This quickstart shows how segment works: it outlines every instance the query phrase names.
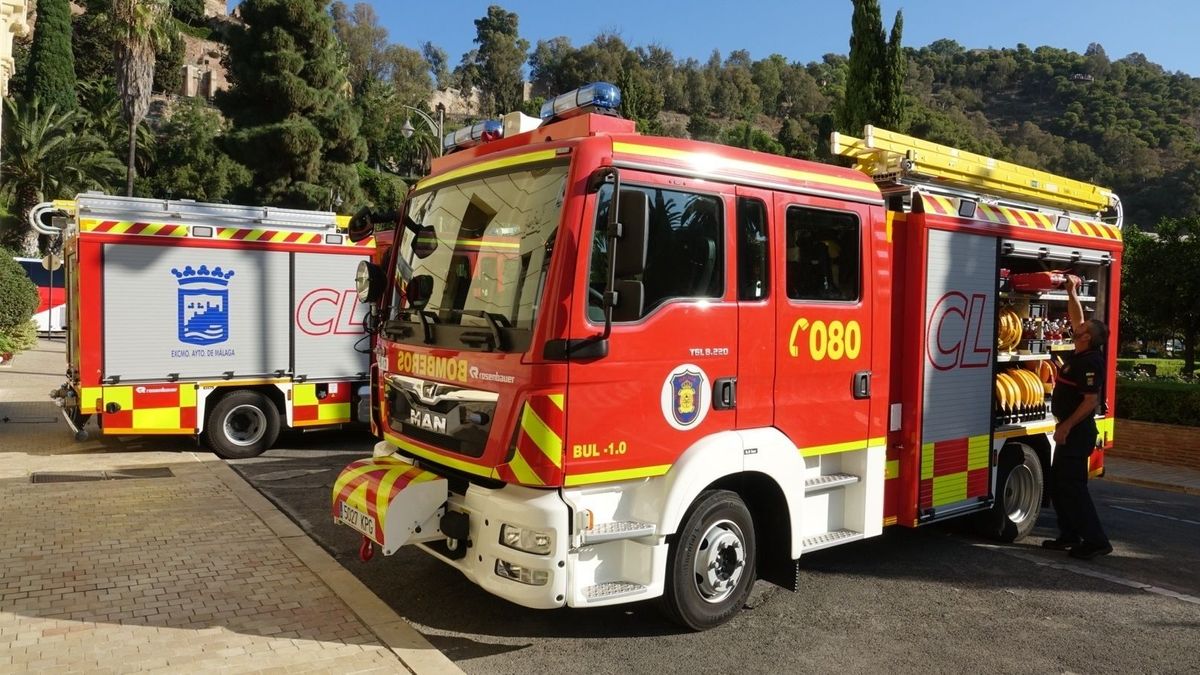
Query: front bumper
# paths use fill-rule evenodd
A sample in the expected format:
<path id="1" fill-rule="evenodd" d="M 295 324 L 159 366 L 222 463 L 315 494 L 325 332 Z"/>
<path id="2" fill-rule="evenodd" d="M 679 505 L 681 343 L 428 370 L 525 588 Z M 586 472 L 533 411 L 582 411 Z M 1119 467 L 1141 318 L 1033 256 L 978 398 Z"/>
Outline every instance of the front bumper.
<path id="1" fill-rule="evenodd" d="M 470 483 L 463 494 L 451 490 L 447 478 L 414 465 L 407 458 L 391 454 L 391 445 L 383 441 L 376 447 L 376 456 L 350 464 L 335 482 L 332 505 L 334 522 L 352 527 L 382 547 L 384 555 L 390 555 L 404 544 L 415 544 L 460 571 L 483 589 L 517 604 L 532 608 L 553 608 L 565 605 L 567 592 L 567 560 L 569 541 L 569 509 L 557 490 L 539 490 L 512 485 L 493 490 Z M 505 523 L 551 534 L 549 554 L 529 553 L 501 544 L 501 529 Z M 535 572 L 545 583 L 529 584 L 503 576 L 497 571 L 498 563 L 507 570 L 520 569 Z"/>

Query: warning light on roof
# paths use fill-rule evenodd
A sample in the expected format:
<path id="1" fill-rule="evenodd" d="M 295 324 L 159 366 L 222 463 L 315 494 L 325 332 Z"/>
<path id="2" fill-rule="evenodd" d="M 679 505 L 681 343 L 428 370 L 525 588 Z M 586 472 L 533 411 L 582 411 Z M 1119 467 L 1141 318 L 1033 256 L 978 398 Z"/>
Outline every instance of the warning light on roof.
<path id="1" fill-rule="evenodd" d="M 593 112 L 614 114 L 621 102 L 621 94 L 619 88 L 607 82 L 594 82 L 578 89 L 558 96 L 545 102 L 540 111 L 540 117 L 544 120 L 556 118 L 566 118 Z"/>
<path id="2" fill-rule="evenodd" d="M 481 143 L 499 139 L 503 137 L 503 130 L 502 123 L 497 120 L 485 120 L 468 127 L 464 127 L 445 135 L 443 141 L 443 150 L 447 153 L 477 145 Z"/>

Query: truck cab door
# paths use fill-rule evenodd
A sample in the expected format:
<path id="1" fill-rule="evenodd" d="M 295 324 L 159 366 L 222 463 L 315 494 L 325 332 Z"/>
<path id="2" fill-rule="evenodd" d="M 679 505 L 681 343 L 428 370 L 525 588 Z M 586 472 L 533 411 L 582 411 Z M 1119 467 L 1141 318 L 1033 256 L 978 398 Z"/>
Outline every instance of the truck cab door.
<path id="1" fill-rule="evenodd" d="M 734 387 L 738 373 L 738 307 L 730 268 L 734 253 L 731 231 L 734 197 L 731 187 L 629 170 L 621 173 L 622 200 L 630 190 L 645 195 L 648 207 L 648 253 L 644 272 L 637 277 L 644 298 L 640 313 L 616 312 L 604 357 L 571 359 L 569 367 L 570 395 L 566 397 L 567 440 L 563 448 L 567 487 L 664 474 L 683 452 L 702 439 L 735 428 L 737 414 Z M 591 249 L 575 278 L 584 315 L 572 320 L 571 336 L 578 339 L 604 331 L 603 294 L 608 265 L 604 226 L 612 192 L 611 183 L 588 197 L 585 213 L 593 214 L 583 231 Z M 741 446 L 730 449 L 730 457 L 741 462 Z"/>
<path id="2" fill-rule="evenodd" d="M 783 239 L 775 278 L 778 289 L 776 331 L 783 343 L 776 352 L 774 422 L 798 447 L 806 458 L 858 450 L 884 443 L 883 439 L 869 439 L 871 396 L 877 391 L 886 397 L 886 382 L 872 381 L 873 309 L 870 210 L 866 205 L 823 198 L 776 194 L 773 214 Z"/>

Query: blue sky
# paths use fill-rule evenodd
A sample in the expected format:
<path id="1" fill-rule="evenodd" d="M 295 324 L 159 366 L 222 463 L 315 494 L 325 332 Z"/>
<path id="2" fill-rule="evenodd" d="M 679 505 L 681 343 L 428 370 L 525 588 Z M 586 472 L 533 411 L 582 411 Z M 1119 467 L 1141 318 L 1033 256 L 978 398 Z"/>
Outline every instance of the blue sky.
<path id="1" fill-rule="evenodd" d="M 630 46 L 661 44 L 680 58 L 693 57 L 704 62 L 715 47 L 724 55 L 735 49 L 748 49 L 755 60 L 778 52 L 793 61 L 810 62 L 829 52 L 847 54 L 851 0 L 741 0 L 737 2 L 714 0 L 424 0 L 373 0 L 373 4 L 393 42 L 415 47 L 430 40 L 447 51 L 452 67 L 473 45 L 475 19 L 485 14 L 489 4 L 498 4 L 520 16 L 520 34 L 535 46 L 537 40 L 566 35 L 577 46 L 589 42 L 600 32 L 617 32 Z M 1047 45 L 1083 52 L 1090 42 L 1100 42 L 1111 59 L 1139 51 L 1169 71 L 1181 71 L 1200 77 L 1200 52 L 1194 35 L 1200 27 L 1200 2 L 1194 0 L 910 0 L 881 0 L 886 29 L 898 9 L 905 15 L 904 44 L 916 48 L 942 38 L 951 38 L 969 48 L 1012 47 L 1022 42 L 1032 47 Z"/>
<path id="2" fill-rule="evenodd" d="M 851 0 L 742 0 L 734 3 L 715 0 L 634 0 L 566 1 L 562 0 L 448 1 L 377 0 L 373 3 L 393 42 L 415 47 L 428 39 L 446 50 L 453 66 L 471 48 L 475 34 L 473 20 L 485 14 L 488 4 L 498 4 L 519 15 L 521 35 L 531 42 L 564 34 L 577 46 L 590 41 L 600 31 L 616 32 L 630 45 L 662 44 L 680 58 L 691 57 L 704 61 L 714 47 L 724 55 L 733 49 L 747 48 L 755 59 L 777 52 L 794 61 L 809 62 L 828 52 L 847 54 Z M 890 28 L 893 13 L 902 8 L 905 18 L 904 44 L 918 48 L 940 38 L 951 38 L 968 47 L 1012 47 L 1022 42 L 1032 47 L 1047 45 L 1083 52 L 1090 42 L 1099 42 L 1114 60 L 1136 50 L 1170 71 L 1180 70 L 1200 77 L 1200 54 L 1195 35 L 1200 26 L 1200 3 L 1195 0 L 1007 0 L 983 2 L 976 0 L 881 0 L 886 27 Z"/>

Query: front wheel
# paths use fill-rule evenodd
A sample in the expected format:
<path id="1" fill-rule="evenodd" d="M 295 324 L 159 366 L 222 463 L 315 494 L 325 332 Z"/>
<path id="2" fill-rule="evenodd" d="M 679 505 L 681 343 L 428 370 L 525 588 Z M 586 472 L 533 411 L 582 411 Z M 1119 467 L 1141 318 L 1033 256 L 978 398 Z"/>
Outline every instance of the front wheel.
<path id="1" fill-rule="evenodd" d="M 997 497 L 991 510 L 980 515 L 978 523 L 981 534 L 1003 542 L 1012 542 L 1027 536 L 1032 530 L 1039 516 L 1043 495 L 1043 470 L 1040 460 L 1032 448 L 1023 444 L 1013 444 L 1001 450 L 997 475 Z"/>
<path id="2" fill-rule="evenodd" d="M 219 400 L 209 413 L 204 435 L 207 445 L 220 457 L 227 459 L 243 459 L 260 455 L 274 444 L 280 432 L 280 421 L 278 411 L 268 397 L 257 391 L 242 390 L 232 392 Z"/>
<path id="3" fill-rule="evenodd" d="M 741 609 L 754 583 L 756 566 L 756 543 L 752 517 L 738 494 L 728 491 L 713 490 L 701 493 L 688 511 L 672 545 L 669 556 L 664 601 L 666 612 L 674 621 L 694 631 L 710 629 L 724 623 Z"/>

